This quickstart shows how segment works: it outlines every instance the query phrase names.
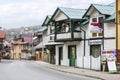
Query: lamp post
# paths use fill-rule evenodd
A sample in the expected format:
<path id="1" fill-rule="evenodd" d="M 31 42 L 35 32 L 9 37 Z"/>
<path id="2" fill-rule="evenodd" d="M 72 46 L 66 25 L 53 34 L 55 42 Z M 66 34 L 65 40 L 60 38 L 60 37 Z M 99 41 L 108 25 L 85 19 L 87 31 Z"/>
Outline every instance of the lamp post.
<path id="1" fill-rule="evenodd" d="M 31 49 L 32 51 L 31 56 L 34 56 L 34 51 L 33 46 L 34 48 L 33 41 L 33 36 L 34 32 L 31 30 L 27 28 L 26 27 L 24 31 L 29 35 L 30 34 L 29 38 L 30 36 L 31 38 Z"/>

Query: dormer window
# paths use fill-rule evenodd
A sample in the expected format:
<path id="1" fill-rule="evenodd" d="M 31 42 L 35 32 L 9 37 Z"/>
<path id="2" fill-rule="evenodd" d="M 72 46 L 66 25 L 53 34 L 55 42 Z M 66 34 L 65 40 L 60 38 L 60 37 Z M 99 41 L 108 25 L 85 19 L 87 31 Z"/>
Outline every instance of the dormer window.
<path id="1" fill-rule="evenodd" d="M 92 22 L 97 22 L 97 18 L 92 18 Z"/>
<path id="2" fill-rule="evenodd" d="M 92 18 L 91 24 L 89 25 L 91 25 L 90 28 L 90 32 L 92 33 L 92 37 L 98 37 L 103 36 L 103 17 L 95 17 L 97 18 Z"/>

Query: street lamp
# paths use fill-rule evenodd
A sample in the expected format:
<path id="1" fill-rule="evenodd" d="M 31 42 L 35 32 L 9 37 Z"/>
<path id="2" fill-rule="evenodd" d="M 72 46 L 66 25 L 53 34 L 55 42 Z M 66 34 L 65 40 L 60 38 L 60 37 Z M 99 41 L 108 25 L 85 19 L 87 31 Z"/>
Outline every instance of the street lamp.
<path id="1" fill-rule="evenodd" d="M 34 56 L 34 51 L 33 46 L 34 48 L 33 42 L 33 38 L 34 32 L 31 30 L 27 28 L 26 27 L 24 31 L 29 35 L 30 34 L 29 38 L 30 37 L 31 37 L 31 41 L 32 47 L 31 48 L 32 52 L 31 55 Z"/>

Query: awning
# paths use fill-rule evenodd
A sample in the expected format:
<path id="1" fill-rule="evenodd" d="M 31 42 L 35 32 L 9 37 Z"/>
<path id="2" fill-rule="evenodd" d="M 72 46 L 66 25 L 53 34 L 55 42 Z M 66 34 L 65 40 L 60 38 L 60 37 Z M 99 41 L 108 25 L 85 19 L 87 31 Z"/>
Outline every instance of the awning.
<path id="1" fill-rule="evenodd" d="M 47 43 L 42 44 L 44 45 L 54 45 L 65 44 L 62 42 L 49 42 Z"/>
<path id="2" fill-rule="evenodd" d="M 45 45 L 44 47 L 42 40 L 38 45 L 34 47 L 34 49 L 45 48 Z"/>

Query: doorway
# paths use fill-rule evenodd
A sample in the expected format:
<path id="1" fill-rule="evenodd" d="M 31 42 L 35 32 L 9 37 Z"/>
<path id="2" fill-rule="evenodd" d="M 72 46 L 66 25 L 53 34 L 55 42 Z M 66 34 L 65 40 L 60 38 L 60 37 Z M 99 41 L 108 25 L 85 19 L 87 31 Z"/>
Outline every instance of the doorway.
<path id="1" fill-rule="evenodd" d="M 75 66 L 76 62 L 76 45 L 70 45 L 72 46 L 68 46 L 68 52 L 69 64 L 71 67 L 75 67 L 76 65 Z"/>
<path id="2" fill-rule="evenodd" d="M 61 65 L 61 61 L 63 58 L 63 47 L 59 47 L 59 65 Z"/>

